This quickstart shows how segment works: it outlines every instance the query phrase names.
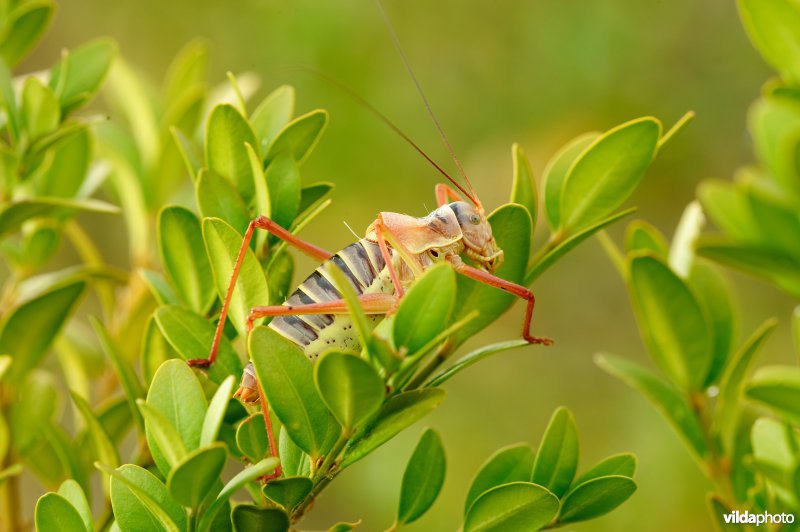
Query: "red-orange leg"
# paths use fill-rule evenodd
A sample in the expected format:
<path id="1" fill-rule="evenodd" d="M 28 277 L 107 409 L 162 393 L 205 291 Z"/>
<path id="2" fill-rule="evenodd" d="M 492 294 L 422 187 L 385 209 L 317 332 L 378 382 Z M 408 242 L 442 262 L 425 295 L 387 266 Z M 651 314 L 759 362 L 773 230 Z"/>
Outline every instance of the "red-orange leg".
<path id="1" fill-rule="evenodd" d="M 382 217 L 379 215 L 377 222 L 374 226 L 376 235 L 381 253 L 385 263 L 389 271 L 390 277 L 394 286 L 397 298 L 400 299 L 404 296 L 404 291 L 400 282 L 396 271 L 395 271 L 384 235 L 384 225 Z"/>
<path id="2" fill-rule="evenodd" d="M 437 206 L 441 207 L 442 206 L 450 202 L 461 201 L 465 201 L 454 189 L 447 185 L 442 183 L 440 183 L 435 186 L 435 193 L 437 202 Z"/>
<path id="3" fill-rule="evenodd" d="M 270 455 L 274 457 L 279 458 L 278 450 L 275 442 L 274 433 L 270 417 L 269 406 L 262 388 L 259 383 L 259 395 L 267 433 Z M 261 480 L 266 482 L 281 476 L 282 472 L 280 463 L 273 472 L 262 477 Z"/>
<path id="4" fill-rule="evenodd" d="M 480 282 L 508 292 L 518 297 L 527 301 L 527 305 L 526 310 L 522 333 L 523 339 L 533 344 L 552 345 L 553 339 L 542 337 L 535 337 L 530 334 L 530 330 L 535 301 L 534 294 L 526 287 L 508 281 L 484 271 L 470 266 L 460 261 L 460 258 L 457 257 L 451 261 L 456 271 Z"/>
<path id="5" fill-rule="evenodd" d="M 300 239 L 273 221 L 264 216 L 260 216 L 250 222 L 245 233 L 233 270 L 231 278 L 222 306 L 219 319 L 208 358 L 200 359 L 192 359 L 187 361 L 190 366 L 207 368 L 215 361 L 223 332 L 231 299 L 246 252 L 249 246 L 255 229 L 264 229 L 280 238 L 301 251 L 322 262 L 330 258 L 333 254 Z"/>

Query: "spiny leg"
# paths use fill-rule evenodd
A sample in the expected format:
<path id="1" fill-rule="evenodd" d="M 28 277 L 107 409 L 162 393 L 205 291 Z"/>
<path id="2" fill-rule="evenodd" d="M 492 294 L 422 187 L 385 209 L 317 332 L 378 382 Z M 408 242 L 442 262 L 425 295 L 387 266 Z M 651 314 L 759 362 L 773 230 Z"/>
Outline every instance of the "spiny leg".
<path id="1" fill-rule="evenodd" d="M 480 282 L 510 293 L 518 297 L 527 301 L 527 304 L 522 334 L 523 338 L 530 343 L 535 344 L 551 345 L 554 340 L 544 337 L 535 337 L 530 334 L 530 330 L 535 301 L 534 295 L 528 288 L 506 280 L 484 271 L 470 266 L 462 262 L 459 257 L 454 257 L 449 260 L 457 272 Z"/>
<path id="2" fill-rule="evenodd" d="M 206 368 L 213 364 L 216 358 L 232 296 L 245 255 L 251 241 L 253 233 L 256 228 L 263 229 L 277 236 L 296 248 L 321 262 L 330 258 L 333 254 L 300 239 L 273 221 L 264 216 L 259 216 L 250 222 L 244 235 L 241 247 L 234 266 L 231 278 L 222 306 L 218 323 L 208 358 L 200 359 L 191 359 L 186 362 L 191 366 Z"/>

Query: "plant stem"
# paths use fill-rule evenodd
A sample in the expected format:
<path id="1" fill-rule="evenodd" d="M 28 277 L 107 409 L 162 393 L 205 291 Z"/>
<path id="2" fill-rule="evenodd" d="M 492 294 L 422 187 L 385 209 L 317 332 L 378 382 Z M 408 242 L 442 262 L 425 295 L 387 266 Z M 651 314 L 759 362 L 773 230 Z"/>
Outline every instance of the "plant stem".
<path id="1" fill-rule="evenodd" d="M 734 494 L 729 473 L 729 461 L 717 444 L 712 431 L 712 424 L 707 395 L 698 392 L 690 395 L 689 399 L 703 430 L 703 435 L 710 454 L 706 459 L 706 475 L 714 484 L 729 507 L 736 507 Z"/>
<path id="2" fill-rule="evenodd" d="M 451 343 L 447 342 L 428 362 L 411 380 L 408 384 L 404 386 L 403 390 L 412 390 L 420 388 L 435 370 L 448 359 L 454 350 Z"/>

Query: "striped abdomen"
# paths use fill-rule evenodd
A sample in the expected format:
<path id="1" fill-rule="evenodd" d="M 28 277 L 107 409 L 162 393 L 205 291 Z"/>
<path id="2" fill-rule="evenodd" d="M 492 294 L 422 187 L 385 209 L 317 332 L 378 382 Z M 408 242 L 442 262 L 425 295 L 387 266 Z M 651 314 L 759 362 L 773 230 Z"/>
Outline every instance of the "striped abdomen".
<path id="1" fill-rule="evenodd" d="M 334 286 L 326 271 L 327 264 L 331 263 L 340 269 L 345 275 L 358 294 L 381 293 L 395 293 L 393 285 L 378 245 L 366 239 L 362 239 L 338 252 L 330 259 L 319 266 L 286 300 L 285 305 L 296 306 L 341 299 L 342 295 Z M 315 315 L 281 316 L 273 318 L 268 326 L 300 347 L 309 359 L 315 360 L 321 352 L 329 348 L 339 348 L 351 351 L 360 351 L 361 347 L 351 319 L 348 315 L 321 314 Z M 382 317 L 373 315 L 367 318 L 378 322 Z M 390 255 L 395 256 L 390 248 Z"/>

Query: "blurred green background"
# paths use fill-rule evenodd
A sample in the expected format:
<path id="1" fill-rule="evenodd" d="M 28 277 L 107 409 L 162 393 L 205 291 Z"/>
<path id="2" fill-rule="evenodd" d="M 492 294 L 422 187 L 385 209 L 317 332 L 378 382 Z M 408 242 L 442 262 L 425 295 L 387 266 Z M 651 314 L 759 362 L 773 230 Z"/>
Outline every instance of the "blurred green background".
<path id="1" fill-rule="evenodd" d="M 641 216 L 670 234 L 701 178 L 727 177 L 752 158 L 745 113 L 771 72 L 748 43 L 732 1 L 594 0 L 546 0 L 460 1 L 386 0 L 386 8 L 429 99 L 484 203 L 490 208 L 508 199 L 511 174 L 510 143 L 518 141 L 527 152 L 537 176 L 558 147 L 583 131 L 604 130 L 637 116 L 654 115 L 670 125 L 689 109 L 697 112 L 696 120 L 661 154 L 632 201 Z M 212 82 L 222 82 L 226 71 L 255 73 L 261 80 L 260 95 L 285 82 L 297 86 L 299 113 L 320 107 L 331 111 L 331 125 L 303 171 L 305 181 L 327 180 L 337 183 L 333 206 L 304 231 L 305 238 L 328 249 L 340 249 L 354 239 L 342 221 L 360 233 L 380 210 L 422 215 L 434 205 L 435 171 L 359 105 L 318 78 L 297 70 L 298 65 L 312 67 L 350 86 L 391 117 L 448 169 L 452 168 L 371 0 L 214 2 L 207 0 L 64 0 L 42 44 L 18 71 L 37 70 L 53 63 L 62 47 L 73 47 L 95 36 L 110 36 L 119 42 L 122 56 L 159 83 L 170 60 L 187 41 L 202 37 L 212 50 Z M 709 530 L 705 496 L 710 486 L 665 422 L 640 396 L 596 368 L 592 354 L 607 350 L 652 366 L 640 342 L 624 285 L 596 242 L 587 243 L 538 280 L 535 333 L 556 339 L 555 347 L 522 349 L 495 357 L 450 381 L 448 401 L 424 422 L 440 430 L 449 456 L 445 489 L 431 512 L 410 530 L 449 530 L 458 526 L 469 481 L 480 464 L 498 447 L 520 441 L 537 442 L 554 407 L 565 404 L 575 413 L 582 444 L 581 469 L 610 453 L 631 450 L 639 456 L 638 491 L 627 504 L 606 517 L 573 527 L 578 530 Z M 400 437 L 342 475 L 318 502 L 302 528 L 323 528 L 338 520 L 364 519 L 364 531 L 388 528 L 396 511 L 400 477 L 422 425 Z M 758 281 L 725 272 L 736 289 L 741 312 L 740 337 L 769 316 L 779 316 L 781 325 L 764 352 L 771 361 L 792 359 L 787 321 L 794 302 Z M 126 263 L 122 220 L 95 228 L 110 262 Z M 473 344 L 517 337 L 522 306 L 518 305 Z M 41 488 L 26 478 L 27 507 L 31 510 Z M 310 262 L 300 261 L 299 274 L 313 267 Z M 624 223 L 610 232 L 619 241 Z"/>

